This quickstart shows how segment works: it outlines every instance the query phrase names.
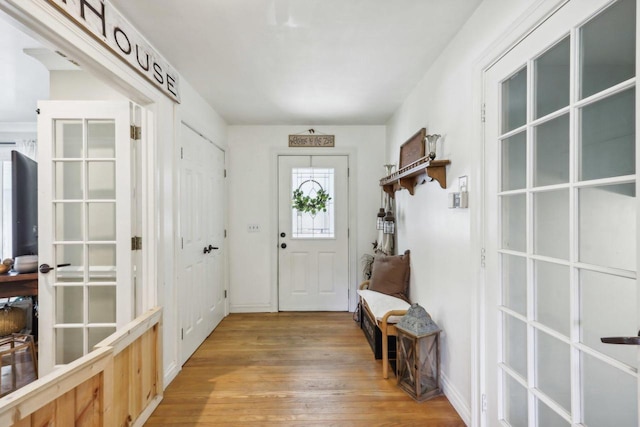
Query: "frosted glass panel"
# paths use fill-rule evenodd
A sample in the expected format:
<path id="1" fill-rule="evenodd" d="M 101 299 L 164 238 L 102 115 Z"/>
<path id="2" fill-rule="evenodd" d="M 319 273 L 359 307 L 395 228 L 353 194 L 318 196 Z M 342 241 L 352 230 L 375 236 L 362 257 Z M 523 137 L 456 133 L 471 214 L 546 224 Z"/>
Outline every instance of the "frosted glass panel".
<path id="1" fill-rule="evenodd" d="M 87 123 L 87 157 L 92 158 L 115 158 L 115 122 L 111 120 L 110 121 L 100 120 L 89 120 Z"/>
<path id="2" fill-rule="evenodd" d="M 89 323 L 116 323 L 116 286 L 93 286 L 88 288 L 89 319 Z"/>
<path id="3" fill-rule="evenodd" d="M 621 0 L 583 26 L 580 31 L 580 53 L 583 58 L 580 62 L 581 80 L 581 99 L 589 96 L 635 76 L 635 18 L 636 12 L 635 0 Z"/>
<path id="4" fill-rule="evenodd" d="M 504 324 L 504 330 L 505 338 L 503 342 L 504 348 L 504 360 L 506 365 L 510 367 L 524 378 L 527 378 L 527 331 L 525 323 L 506 314 L 503 314 Z"/>
<path id="5" fill-rule="evenodd" d="M 526 187 L 526 132 L 521 132 L 511 137 L 506 139 L 501 142 L 502 158 L 502 191 L 521 189 Z"/>
<path id="6" fill-rule="evenodd" d="M 612 336 L 636 336 L 638 332 L 636 328 L 638 316 L 637 309 L 637 293 L 635 280 L 601 273 L 582 270 L 580 274 L 581 330 L 581 342 L 595 349 L 616 359 L 635 367 L 637 366 L 637 346 L 602 344 L 599 337 Z"/>
<path id="7" fill-rule="evenodd" d="M 89 255 L 89 281 L 94 282 L 115 281 L 116 269 L 116 244 L 94 244 L 88 246 Z"/>
<path id="8" fill-rule="evenodd" d="M 107 338 L 117 330 L 111 327 L 90 327 L 88 330 L 88 348 L 90 352 L 95 345 L 99 343 L 103 340 Z"/>
<path id="9" fill-rule="evenodd" d="M 115 203 L 88 203 L 88 239 L 93 241 L 100 240 L 116 240 L 116 208 Z"/>
<path id="10" fill-rule="evenodd" d="M 635 184 L 630 183 L 579 189 L 579 260 L 586 263 L 635 271 L 636 267 L 636 215 Z"/>
<path id="11" fill-rule="evenodd" d="M 583 373 L 584 377 L 582 389 L 584 401 L 584 424 L 590 427 L 638 426 L 637 413 L 637 382 L 634 377 L 608 365 L 585 353 L 581 353 L 583 365 Z"/>
<path id="12" fill-rule="evenodd" d="M 73 162 L 54 162 L 55 173 L 56 175 L 55 198 L 61 200 L 83 199 L 83 192 L 82 163 L 77 161 Z"/>
<path id="13" fill-rule="evenodd" d="M 570 74 L 570 39 L 567 37 L 550 49 L 535 61 L 535 118 L 539 118 L 564 107 L 569 104 Z"/>
<path id="14" fill-rule="evenodd" d="M 553 191 L 541 192 L 534 195 L 535 216 L 534 221 L 534 251 L 536 254 L 563 259 L 569 259 L 569 190 Z"/>
<path id="15" fill-rule="evenodd" d="M 586 180 L 635 174 L 635 90 L 631 89 L 596 102 L 583 108 L 581 112 L 581 180 Z"/>
<path id="16" fill-rule="evenodd" d="M 115 199 L 115 162 L 88 162 L 87 166 L 88 170 L 88 199 Z"/>
<path id="17" fill-rule="evenodd" d="M 534 181 L 534 186 L 541 186 L 565 183 L 569 181 L 569 158 L 570 153 L 569 142 L 569 115 L 564 115 L 544 123 L 535 128 L 534 149 L 535 156 Z"/>
<path id="18" fill-rule="evenodd" d="M 502 248 L 525 252 L 526 248 L 526 198 L 524 194 L 521 195 L 501 196 L 502 206 Z"/>
<path id="19" fill-rule="evenodd" d="M 502 83 L 502 132 L 506 133 L 525 124 L 526 120 L 526 97 L 527 71 L 526 66 Z"/>
<path id="20" fill-rule="evenodd" d="M 505 374 L 504 386 L 505 390 L 504 396 L 505 396 L 504 408 L 505 414 L 504 413 L 505 419 L 511 427 L 528 427 L 528 413 L 527 390 L 519 383 L 507 374 Z"/>
<path id="21" fill-rule="evenodd" d="M 83 287 L 79 286 L 60 286 L 55 287 L 56 299 L 56 323 L 84 323 L 83 307 L 82 303 L 83 299 Z"/>
<path id="22" fill-rule="evenodd" d="M 541 401 L 537 399 L 538 417 L 538 427 L 569 427 L 572 425 Z"/>
<path id="23" fill-rule="evenodd" d="M 527 287 L 526 264 L 526 258 L 506 254 L 502 255 L 503 287 L 503 299 L 502 304 L 507 307 L 523 315 L 526 315 L 527 299 Z"/>
<path id="24" fill-rule="evenodd" d="M 83 124 L 82 120 L 55 120 L 54 151 L 54 157 L 59 158 L 79 158 L 83 157 Z"/>
<path id="25" fill-rule="evenodd" d="M 61 267 L 56 268 L 53 272 L 56 276 L 56 280 L 59 282 L 82 282 L 84 277 L 83 275 L 84 267 L 84 245 L 80 244 L 74 244 L 70 245 L 55 245 L 56 261 L 56 265 L 60 265 Z M 71 264 L 68 266 L 61 266 L 63 264 Z"/>
<path id="26" fill-rule="evenodd" d="M 76 328 L 55 329 L 56 341 L 56 356 L 55 364 L 67 364 L 77 359 L 83 355 L 83 350 L 84 346 L 83 341 L 83 329 Z"/>
<path id="27" fill-rule="evenodd" d="M 56 241 L 79 241 L 83 240 L 83 225 L 82 203 L 55 203 L 55 228 L 54 232 Z"/>
<path id="28" fill-rule="evenodd" d="M 537 321 L 563 334 L 568 337 L 570 332 L 570 303 L 569 268 L 566 266 L 540 261 L 535 261 L 535 315 Z"/>
<path id="29" fill-rule="evenodd" d="M 536 331 L 536 387 L 563 407 L 567 412 L 571 412 L 571 400 L 570 377 L 571 370 L 570 363 L 570 349 L 569 345 L 541 331 Z"/>

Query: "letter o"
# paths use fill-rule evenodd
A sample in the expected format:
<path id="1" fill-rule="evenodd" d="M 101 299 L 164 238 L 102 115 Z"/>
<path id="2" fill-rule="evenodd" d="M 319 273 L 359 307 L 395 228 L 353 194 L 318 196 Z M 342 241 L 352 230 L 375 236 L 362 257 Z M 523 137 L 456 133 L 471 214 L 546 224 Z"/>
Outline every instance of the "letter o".
<path id="1" fill-rule="evenodd" d="M 126 34 L 121 28 L 115 26 L 114 31 L 114 38 L 116 43 L 120 49 L 124 54 L 129 55 L 132 51 L 132 46 Z M 127 43 L 127 49 L 124 49 L 121 45 L 120 41 L 118 37 L 118 34 L 122 34 Z"/>

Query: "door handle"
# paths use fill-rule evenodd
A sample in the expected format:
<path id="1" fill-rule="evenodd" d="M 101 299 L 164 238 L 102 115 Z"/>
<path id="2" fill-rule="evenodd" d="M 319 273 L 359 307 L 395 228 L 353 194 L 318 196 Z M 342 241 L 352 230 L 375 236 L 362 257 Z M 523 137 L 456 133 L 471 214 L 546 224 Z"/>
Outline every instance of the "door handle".
<path id="1" fill-rule="evenodd" d="M 206 254 L 210 252 L 209 248 L 205 246 L 203 250 L 203 253 Z"/>
<path id="2" fill-rule="evenodd" d="M 50 271 L 54 269 L 54 267 L 50 267 L 48 264 L 44 263 L 39 266 L 39 269 L 40 273 L 45 274 L 49 273 Z"/>
<path id="3" fill-rule="evenodd" d="M 613 344 L 634 345 L 640 345 L 640 330 L 638 336 L 626 337 L 602 337 L 601 342 L 609 344 Z"/>
<path id="4" fill-rule="evenodd" d="M 283 243 L 280 245 L 282 249 L 285 249 L 287 247 L 286 243 Z"/>
<path id="5" fill-rule="evenodd" d="M 216 250 L 220 249 L 218 248 L 220 247 L 214 247 L 211 245 L 208 246 L 209 251 Z"/>

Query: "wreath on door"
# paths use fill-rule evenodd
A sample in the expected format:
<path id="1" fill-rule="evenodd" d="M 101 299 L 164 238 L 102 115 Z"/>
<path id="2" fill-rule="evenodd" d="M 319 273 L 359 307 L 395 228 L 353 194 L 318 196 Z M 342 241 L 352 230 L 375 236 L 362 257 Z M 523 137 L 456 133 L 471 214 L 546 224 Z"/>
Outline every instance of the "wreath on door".
<path id="1" fill-rule="evenodd" d="M 293 193 L 292 206 L 300 213 L 310 213 L 313 217 L 319 212 L 327 212 L 327 202 L 332 199 L 329 195 L 317 181 L 313 180 L 306 180 L 300 184 L 300 185 Z M 306 195 L 302 188 L 304 185 L 311 183 L 311 188 Z"/>

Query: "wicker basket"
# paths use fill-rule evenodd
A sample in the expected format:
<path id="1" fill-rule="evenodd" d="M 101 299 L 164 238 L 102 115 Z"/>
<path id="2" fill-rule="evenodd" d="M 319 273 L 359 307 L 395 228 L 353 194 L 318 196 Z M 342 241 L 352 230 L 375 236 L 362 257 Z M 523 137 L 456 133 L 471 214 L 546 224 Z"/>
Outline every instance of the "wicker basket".
<path id="1" fill-rule="evenodd" d="M 23 330 L 26 325 L 26 314 L 24 309 L 6 305 L 2 308 L 0 308 L 0 336 L 6 336 Z"/>

